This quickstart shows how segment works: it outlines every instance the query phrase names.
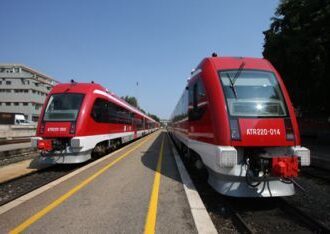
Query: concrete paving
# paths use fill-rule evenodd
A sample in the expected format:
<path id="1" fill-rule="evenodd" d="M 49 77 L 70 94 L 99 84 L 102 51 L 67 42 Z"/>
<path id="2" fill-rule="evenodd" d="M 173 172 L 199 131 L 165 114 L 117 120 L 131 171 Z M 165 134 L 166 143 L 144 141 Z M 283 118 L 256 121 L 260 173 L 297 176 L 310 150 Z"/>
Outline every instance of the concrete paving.
<path id="1" fill-rule="evenodd" d="M 128 152 L 129 154 L 99 176 L 35 222 L 30 225 L 25 232 L 30 233 L 138 233 L 144 232 L 156 167 L 159 156 L 161 144 L 164 138 L 164 149 L 159 191 L 156 227 L 156 233 L 197 233 L 192 215 L 170 147 L 170 142 L 165 132 L 158 132 L 148 136 L 147 141 L 138 148 L 130 152 L 141 140 L 129 145 L 128 147 L 105 160 L 29 200 L 0 215 L 0 232 L 6 233 L 16 227 L 30 217 L 38 212 L 82 182 L 96 173 L 105 166 L 115 162 L 123 155 Z"/>

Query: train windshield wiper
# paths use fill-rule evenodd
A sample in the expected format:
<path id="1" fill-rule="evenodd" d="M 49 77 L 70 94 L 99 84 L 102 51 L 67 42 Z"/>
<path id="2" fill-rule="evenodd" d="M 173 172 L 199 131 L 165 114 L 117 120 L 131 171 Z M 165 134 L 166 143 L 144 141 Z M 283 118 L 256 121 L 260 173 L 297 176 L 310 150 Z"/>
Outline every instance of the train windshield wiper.
<path id="1" fill-rule="evenodd" d="M 235 88 L 234 83 L 232 79 L 229 74 L 230 73 L 226 73 L 227 76 L 230 82 L 230 86 L 233 92 L 236 99 L 237 99 L 237 92 Z"/>
<path id="2" fill-rule="evenodd" d="M 245 65 L 245 64 L 246 63 L 242 62 L 239 68 L 232 79 L 229 74 L 230 73 L 226 73 L 227 76 L 230 82 L 230 85 L 232 86 L 230 86 L 233 91 L 235 97 L 237 100 L 237 92 L 235 87 L 235 83 L 236 81 L 239 77 Z"/>

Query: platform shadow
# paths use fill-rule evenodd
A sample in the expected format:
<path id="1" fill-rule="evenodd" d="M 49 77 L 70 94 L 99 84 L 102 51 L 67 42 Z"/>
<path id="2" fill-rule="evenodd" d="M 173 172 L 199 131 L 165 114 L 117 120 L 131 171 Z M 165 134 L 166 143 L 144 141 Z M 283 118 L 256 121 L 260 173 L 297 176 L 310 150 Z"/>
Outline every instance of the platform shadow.
<path id="1" fill-rule="evenodd" d="M 160 172 L 161 174 L 162 175 L 179 182 L 182 183 L 181 179 L 175 160 L 171 147 L 171 140 L 167 133 L 168 132 L 162 131 L 154 141 L 152 144 L 146 151 L 142 152 L 143 154 L 141 161 L 145 167 L 146 167 L 156 172 L 157 170 L 157 163 L 160 156 L 161 146 L 163 141 L 163 151 L 162 164 Z"/>

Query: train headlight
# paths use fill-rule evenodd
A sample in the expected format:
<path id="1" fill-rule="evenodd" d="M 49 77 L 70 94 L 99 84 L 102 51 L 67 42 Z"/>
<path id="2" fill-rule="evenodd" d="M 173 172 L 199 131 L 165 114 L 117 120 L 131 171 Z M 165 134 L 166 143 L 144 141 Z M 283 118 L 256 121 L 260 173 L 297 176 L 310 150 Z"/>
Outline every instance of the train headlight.
<path id="1" fill-rule="evenodd" d="M 295 147 L 291 147 L 291 154 L 292 154 L 299 157 L 300 159 L 301 166 L 309 166 L 310 164 L 310 150 L 304 147 L 298 146 L 293 146 Z"/>
<path id="2" fill-rule="evenodd" d="M 76 122 L 71 122 L 70 130 L 70 134 L 75 134 L 76 130 Z"/>
<path id="3" fill-rule="evenodd" d="M 241 136 L 239 127 L 239 123 L 237 119 L 230 119 L 230 123 L 231 135 L 231 139 L 234 140 L 241 140 Z"/>
<path id="4" fill-rule="evenodd" d="M 44 133 L 45 127 L 45 122 L 42 121 L 39 129 L 39 133 L 42 134 Z"/>
<path id="5" fill-rule="evenodd" d="M 42 139 L 41 137 L 31 137 L 31 147 L 33 148 L 37 148 L 38 142 L 39 140 L 43 140 Z"/>
<path id="6" fill-rule="evenodd" d="M 288 118 L 284 119 L 284 120 L 286 132 L 286 139 L 289 141 L 291 141 L 295 139 L 294 134 L 294 133 L 292 125 L 291 120 L 290 118 Z"/>
<path id="7" fill-rule="evenodd" d="M 234 147 L 228 146 L 222 146 L 218 148 L 217 158 L 217 162 L 220 167 L 232 167 L 236 165 L 237 165 L 237 151 Z"/>

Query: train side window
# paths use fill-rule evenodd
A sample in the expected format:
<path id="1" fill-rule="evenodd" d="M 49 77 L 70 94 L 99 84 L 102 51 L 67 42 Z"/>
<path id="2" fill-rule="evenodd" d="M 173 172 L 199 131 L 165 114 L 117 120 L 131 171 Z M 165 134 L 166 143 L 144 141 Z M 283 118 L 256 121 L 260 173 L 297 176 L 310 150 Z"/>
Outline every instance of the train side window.
<path id="1" fill-rule="evenodd" d="M 199 79 L 198 82 L 198 101 L 202 100 L 206 95 L 205 90 L 203 83 L 201 79 Z"/>
<path id="2" fill-rule="evenodd" d="M 195 83 L 193 84 L 189 88 L 189 106 L 190 106 L 188 114 L 189 118 L 189 120 L 197 120 L 201 119 L 205 111 L 205 107 L 203 106 L 199 106 L 199 103 L 205 100 L 206 95 L 205 90 L 201 77 L 198 77 Z"/>
<path id="3" fill-rule="evenodd" d="M 107 101 L 103 99 L 98 98 L 94 103 L 91 114 L 92 118 L 97 122 L 107 122 L 108 105 L 108 101 Z"/>
<path id="4" fill-rule="evenodd" d="M 92 118 L 97 122 L 106 123 L 112 123 L 131 124 L 132 122 L 132 116 L 130 112 L 124 108 L 106 100 L 99 98 L 97 98 L 94 103 L 91 114 Z"/>
<path id="5" fill-rule="evenodd" d="M 198 105 L 198 83 L 196 82 L 193 87 L 193 108 L 196 109 Z"/>

